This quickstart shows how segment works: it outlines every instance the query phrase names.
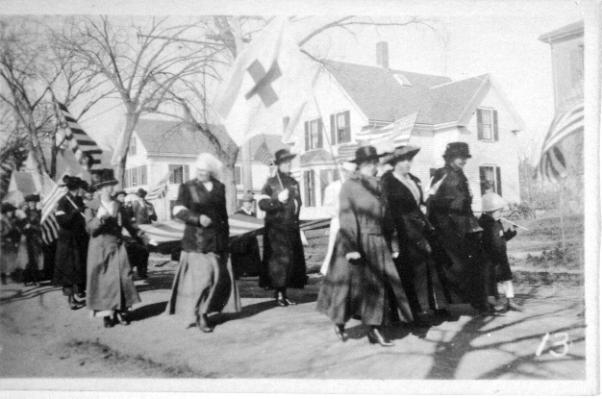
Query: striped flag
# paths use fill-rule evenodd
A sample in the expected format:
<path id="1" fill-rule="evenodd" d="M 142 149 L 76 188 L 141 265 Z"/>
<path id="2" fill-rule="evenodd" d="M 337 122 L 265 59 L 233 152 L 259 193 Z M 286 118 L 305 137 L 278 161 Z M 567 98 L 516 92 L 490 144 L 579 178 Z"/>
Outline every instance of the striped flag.
<path id="1" fill-rule="evenodd" d="M 96 142 L 83 130 L 76 120 L 71 114 L 65 105 L 55 100 L 60 114 L 64 119 L 66 124 L 66 133 L 64 137 L 68 142 L 71 149 L 75 155 L 77 160 L 89 170 L 98 168 L 100 167 L 102 150 L 98 146 Z"/>
<path id="2" fill-rule="evenodd" d="M 164 197 L 167 191 L 168 187 L 169 173 L 168 173 L 153 187 L 149 189 L 149 191 L 146 197 L 147 200 L 153 200 L 158 199 Z"/>
<path id="3" fill-rule="evenodd" d="M 358 144 L 352 144 L 354 143 L 350 144 L 347 144 L 339 145 L 337 151 L 337 157 L 339 160 L 346 161 L 352 160 L 355 156 L 355 153 L 359 146 Z"/>
<path id="4" fill-rule="evenodd" d="M 356 134 L 356 139 L 360 145 L 371 145 L 375 147 L 379 153 L 384 153 L 403 145 L 407 145 L 410 139 L 412 130 L 415 124 L 417 113 L 414 113 L 397 120 L 390 124 L 382 127 L 362 131 Z"/>
<path id="5" fill-rule="evenodd" d="M 537 174 L 550 180 L 555 180 L 560 177 L 565 177 L 567 168 L 565 156 L 562 151 L 561 146 L 563 140 L 569 136 L 575 134 L 579 134 L 583 135 L 584 127 L 584 103 L 581 101 L 572 106 L 564 112 L 558 114 L 554 119 L 543 142 L 539 163 L 537 169 Z"/>
<path id="6" fill-rule="evenodd" d="M 43 183 L 41 195 L 42 199 L 42 213 L 41 218 L 42 240 L 47 245 L 53 242 L 58 236 L 59 226 L 54 213 L 59 200 L 66 194 L 67 188 L 64 186 L 56 184 L 48 175 L 44 174 L 43 177 Z"/>

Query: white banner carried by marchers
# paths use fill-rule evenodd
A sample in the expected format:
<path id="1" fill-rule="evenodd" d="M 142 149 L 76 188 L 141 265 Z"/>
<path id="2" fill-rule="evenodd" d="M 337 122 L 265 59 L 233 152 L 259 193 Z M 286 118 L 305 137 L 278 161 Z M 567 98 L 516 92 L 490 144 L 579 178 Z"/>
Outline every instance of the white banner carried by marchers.
<path id="1" fill-rule="evenodd" d="M 298 124 L 306 105 L 311 99 L 312 87 L 321 66 L 300 50 L 289 29 L 288 19 L 284 17 L 275 17 L 237 57 L 229 75 L 218 91 L 218 97 L 215 102 L 217 112 L 223 118 L 223 123 L 232 139 L 240 145 L 254 135 L 268 133 L 272 134 L 282 132 L 284 138 L 289 138 Z"/>

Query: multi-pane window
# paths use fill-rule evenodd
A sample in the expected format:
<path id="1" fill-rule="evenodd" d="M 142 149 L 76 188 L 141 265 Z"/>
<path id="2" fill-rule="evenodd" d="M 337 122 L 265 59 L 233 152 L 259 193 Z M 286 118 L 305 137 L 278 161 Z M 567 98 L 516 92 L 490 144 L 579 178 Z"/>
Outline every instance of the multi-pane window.
<path id="1" fill-rule="evenodd" d="M 500 167 L 494 166 L 480 166 L 479 169 L 481 192 L 482 196 L 485 192 L 487 187 L 491 187 L 496 194 L 502 195 L 501 171 Z"/>
<path id="2" fill-rule="evenodd" d="M 322 128 L 323 124 L 321 119 L 315 119 L 310 121 L 305 122 L 305 149 L 308 150 L 323 148 L 322 137 Z"/>
<path id="3" fill-rule="evenodd" d="M 189 179 L 189 165 L 179 165 L 169 164 L 169 184 L 181 184 Z"/>
<path id="4" fill-rule="evenodd" d="M 351 142 L 350 115 L 349 111 L 339 113 L 330 115 L 331 135 L 331 143 L 332 145 Z"/>
<path id="5" fill-rule="evenodd" d="M 312 207 L 316 205 L 315 184 L 315 173 L 313 170 L 303 171 L 304 183 L 304 202 L 307 207 Z"/>
<path id="6" fill-rule="evenodd" d="M 485 141 L 496 141 L 499 139 L 498 134 L 498 114 L 496 110 L 488 108 L 478 108 L 477 111 L 477 121 L 478 139 Z"/>
<path id="7" fill-rule="evenodd" d="M 125 171 L 124 187 L 133 187 L 141 185 L 148 185 L 147 165 L 142 165 L 142 166 L 130 168 Z"/>

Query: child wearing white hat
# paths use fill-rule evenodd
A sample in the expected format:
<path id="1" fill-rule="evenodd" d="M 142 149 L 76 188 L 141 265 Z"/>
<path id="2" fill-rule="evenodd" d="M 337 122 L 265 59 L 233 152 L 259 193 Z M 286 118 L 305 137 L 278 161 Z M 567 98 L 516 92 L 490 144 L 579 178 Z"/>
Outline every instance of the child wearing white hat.
<path id="1" fill-rule="evenodd" d="M 505 200 L 499 195 L 491 191 L 483 195 L 482 200 L 482 214 L 479 220 L 479 224 L 483 229 L 483 240 L 484 252 L 489 256 L 492 263 L 492 270 L 495 271 L 495 278 L 497 282 L 497 288 L 499 293 L 504 295 L 506 299 L 505 310 L 510 309 L 520 311 L 520 307 L 514 301 L 514 289 L 512 281 L 512 274 L 508 260 L 506 242 L 514 237 L 517 233 L 513 227 L 505 230 L 500 220 L 503 210 L 507 204 Z"/>

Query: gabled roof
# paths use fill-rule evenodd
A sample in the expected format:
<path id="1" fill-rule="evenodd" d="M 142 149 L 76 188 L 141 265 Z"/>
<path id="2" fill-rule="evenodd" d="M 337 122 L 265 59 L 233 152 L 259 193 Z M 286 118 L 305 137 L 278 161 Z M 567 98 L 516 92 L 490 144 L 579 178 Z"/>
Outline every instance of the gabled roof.
<path id="1" fill-rule="evenodd" d="M 327 68 L 345 91 L 358 106 L 370 121 L 379 121 L 392 122 L 417 111 L 416 124 L 436 125 L 459 122 L 484 88 L 488 87 L 489 75 L 483 75 L 453 82 L 449 77 L 423 74 L 384 68 L 333 61 L 325 61 Z"/>
<path id="2" fill-rule="evenodd" d="M 203 152 L 212 152 L 213 145 L 203 132 L 184 122 L 153 119 L 140 119 L 135 129 L 136 133 L 149 155 L 182 155 L 195 156 Z M 220 142 L 224 146 L 231 145 L 232 142 L 224 127 L 220 125 L 210 124 L 206 124 L 202 126 L 211 132 Z"/>
<path id="3" fill-rule="evenodd" d="M 564 26 L 555 30 L 546 33 L 540 36 L 539 40 L 543 42 L 548 43 L 556 42 L 577 36 L 583 36 L 584 32 L 584 21 L 579 21 Z"/>
<path id="4" fill-rule="evenodd" d="M 329 60 L 325 62 L 326 67 L 352 99 L 370 120 L 381 121 L 392 121 L 421 109 L 429 100 L 429 87 L 435 85 L 452 81 L 447 77 L 421 74 L 378 67 L 347 63 Z M 394 74 L 401 75 L 409 81 L 410 85 L 402 86 Z"/>

